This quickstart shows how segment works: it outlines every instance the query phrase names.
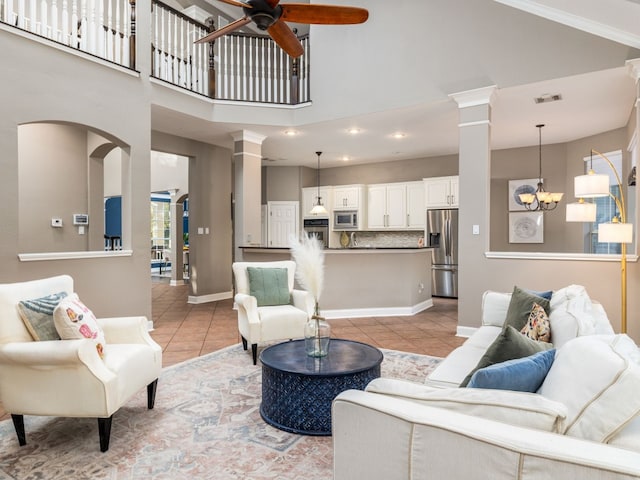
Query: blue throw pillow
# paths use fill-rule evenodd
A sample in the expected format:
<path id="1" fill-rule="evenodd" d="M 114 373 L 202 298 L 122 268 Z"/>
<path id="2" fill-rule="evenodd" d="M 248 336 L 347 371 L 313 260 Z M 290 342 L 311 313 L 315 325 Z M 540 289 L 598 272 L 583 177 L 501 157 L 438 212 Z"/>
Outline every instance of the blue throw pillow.
<path id="1" fill-rule="evenodd" d="M 553 292 L 552 290 L 544 291 L 538 291 L 527 289 L 524 290 L 527 291 L 527 292 L 548 300 L 551 300 Z"/>
<path id="2" fill-rule="evenodd" d="M 527 392 L 535 393 L 541 386 L 555 358 L 555 349 L 550 349 L 533 354 L 529 356 L 496 364 L 477 370 L 473 375 L 467 386 L 469 388 L 478 388 L 508 390 Z"/>

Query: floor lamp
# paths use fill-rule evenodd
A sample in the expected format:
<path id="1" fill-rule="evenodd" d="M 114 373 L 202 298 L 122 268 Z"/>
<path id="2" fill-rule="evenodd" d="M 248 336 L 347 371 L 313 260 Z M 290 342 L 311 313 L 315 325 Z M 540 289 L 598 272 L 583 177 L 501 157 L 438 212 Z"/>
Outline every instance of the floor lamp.
<path id="1" fill-rule="evenodd" d="M 626 212 L 624 194 L 619 174 L 613 163 L 604 154 L 591 149 L 591 160 L 595 154 L 605 160 L 615 175 L 619 191 L 619 196 L 613 195 L 610 190 L 610 184 L 609 175 L 603 174 L 595 174 L 591 167 L 586 175 L 575 176 L 574 182 L 575 196 L 579 199 L 577 203 L 567 204 L 566 221 L 595 222 L 596 218 L 596 206 L 592 203 L 584 202 L 585 198 L 605 197 L 609 196 L 614 200 L 619 214 L 613 217 L 610 222 L 598 224 L 598 242 L 607 243 L 621 243 L 621 333 L 627 333 L 627 284 L 626 261 L 626 244 L 633 242 L 633 225 L 626 222 Z"/>

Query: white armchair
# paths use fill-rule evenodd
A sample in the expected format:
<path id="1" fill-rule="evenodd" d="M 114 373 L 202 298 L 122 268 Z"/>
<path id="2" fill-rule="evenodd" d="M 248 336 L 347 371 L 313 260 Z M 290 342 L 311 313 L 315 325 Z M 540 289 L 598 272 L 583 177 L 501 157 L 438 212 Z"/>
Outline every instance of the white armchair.
<path id="1" fill-rule="evenodd" d="M 93 341 L 88 339 L 34 341 L 19 314 L 18 307 L 19 302 L 62 292 L 73 293 L 73 280 L 68 274 L 44 279 L 0 285 L 0 401 L 5 410 L 11 414 L 20 445 L 26 445 L 23 415 L 74 417 L 98 417 L 101 452 L 108 449 L 113 414 L 141 388 L 147 386 L 148 409 L 153 408 L 158 377 L 162 366 L 162 350 L 149 336 L 146 317 L 129 317 L 97 319 L 105 334 L 104 358 L 100 357 Z"/>
<path id="2" fill-rule="evenodd" d="M 274 262 L 236 262 L 232 265 L 235 280 L 236 294 L 234 298 L 238 314 L 238 328 L 241 336 L 244 349 L 247 350 L 248 344 L 251 344 L 253 364 L 257 364 L 257 344 L 275 340 L 299 338 L 304 337 L 304 326 L 313 313 L 314 305 L 313 297 L 306 291 L 294 289 L 296 263 L 292 261 L 276 261 Z M 250 295 L 249 275 L 247 271 L 247 267 L 270 268 L 287 268 L 288 286 L 290 294 L 290 304 L 266 306 L 259 306 L 256 297 Z"/>

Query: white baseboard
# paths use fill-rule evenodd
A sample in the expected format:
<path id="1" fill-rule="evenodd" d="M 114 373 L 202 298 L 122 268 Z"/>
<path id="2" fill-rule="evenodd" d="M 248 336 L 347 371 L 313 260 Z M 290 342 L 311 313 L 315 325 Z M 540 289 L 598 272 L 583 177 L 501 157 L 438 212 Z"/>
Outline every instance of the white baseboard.
<path id="1" fill-rule="evenodd" d="M 328 319 L 335 318 L 349 318 L 372 317 L 401 316 L 411 316 L 433 306 L 433 301 L 430 299 L 410 307 L 392 307 L 370 308 L 341 309 L 327 310 L 321 310 L 320 315 Z"/>
<path id="2" fill-rule="evenodd" d="M 183 280 L 174 280 L 172 279 L 169 284 L 171 286 L 177 286 L 184 285 L 186 282 Z"/>
<path id="3" fill-rule="evenodd" d="M 199 296 L 189 296 L 187 302 L 187 303 L 192 304 L 199 304 L 217 301 L 227 299 L 233 298 L 233 294 L 232 290 L 227 292 L 223 292 L 205 295 Z"/>
<path id="4" fill-rule="evenodd" d="M 467 338 L 474 334 L 477 329 L 476 327 L 458 326 L 457 327 L 456 336 L 463 337 Z"/>

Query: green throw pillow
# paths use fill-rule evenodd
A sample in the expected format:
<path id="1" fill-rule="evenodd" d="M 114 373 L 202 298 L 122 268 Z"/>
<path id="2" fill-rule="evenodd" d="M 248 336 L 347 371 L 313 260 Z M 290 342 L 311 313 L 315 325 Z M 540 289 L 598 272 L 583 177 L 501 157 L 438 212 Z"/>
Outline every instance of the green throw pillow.
<path id="1" fill-rule="evenodd" d="M 33 339 L 37 341 L 56 340 L 60 340 L 60 337 L 55 327 L 54 323 L 53 314 L 54 310 L 61 300 L 67 296 L 67 292 L 61 292 L 49 295 L 44 297 L 28 300 L 23 300 L 18 303 L 18 311 L 26 327 Z"/>
<path id="2" fill-rule="evenodd" d="M 485 367 L 510 360 L 526 357 L 541 351 L 552 349 L 553 345 L 551 343 L 535 341 L 522 334 L 511 326 L 509 324 L 500 334 L 489 347 L 474 369 L 469 373 L 460 386 L 465 387 L 469 382 L 473 374 L 478 370 Z"/>
<path id="3" fill-rule="evenodd" d="M 286 268 L 270 268 L 248 267 L 247 271 L 249 278 L 249 283 L 250 295 L 256 297 L 258 306 L 270 306 L 290 304 L 290 293 L 288 287 L 288 272 Z"/>
<path id="4" fill-rule="evenodd" d="M 541 306 L 545 311 L 548 316 L 550 312 L 550 303 L 547 299 L 515 286 L 510 301 L 507 312 L 504 328 L 509 325 L 520 331 L 527 323 L 535 303 Z"/>

